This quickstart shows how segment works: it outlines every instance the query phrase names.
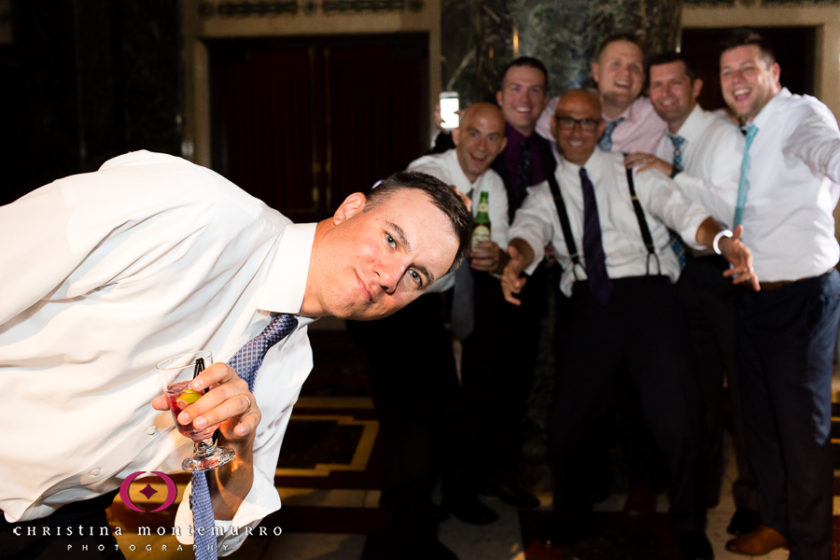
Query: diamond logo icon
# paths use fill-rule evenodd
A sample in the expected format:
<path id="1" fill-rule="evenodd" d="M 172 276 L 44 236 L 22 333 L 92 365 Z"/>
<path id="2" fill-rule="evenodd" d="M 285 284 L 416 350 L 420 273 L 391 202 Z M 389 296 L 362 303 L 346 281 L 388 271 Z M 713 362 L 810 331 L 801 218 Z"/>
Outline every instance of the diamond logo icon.
<path id="1" fill-rule="evenodd" d="M 157 493 L 158 491 L 153 488 L 148 484 L 139 492 L 142 494 L 148 499 L 153 495 Z"/>

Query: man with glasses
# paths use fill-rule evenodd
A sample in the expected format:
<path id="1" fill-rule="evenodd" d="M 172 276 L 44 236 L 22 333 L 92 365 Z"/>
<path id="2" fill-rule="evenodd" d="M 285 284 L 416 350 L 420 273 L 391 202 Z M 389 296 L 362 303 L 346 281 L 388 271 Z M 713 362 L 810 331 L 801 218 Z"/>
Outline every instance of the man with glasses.
<path id="1" fill-rule="evenodd" d="M 751 253 L 739 240 L 742 230 L 724 231 L 704 208 L 686 199 L 669 178 L 657 172 L 637 174 L 625 169 L 622 155 L 595 149 L 605 126 L 598 98 L 590 91 L 578 89 L 565 93 L 558 102 L 553 126 L 558 148 L 563 156 L 554 176 L 533 189 L 514 218 L 509 235 L 510 261 L 502 274 L 504 297 L 513 304 L 526 280 L 519 274 L 530 272 L 542 258 L 544 246 L 550 242 L 563 269 L 559 287 L 569 299 L 567 315 L 559 319 L 571 325 L 559 339 L 554 405 L 549 420 L 549 457 L 555 479 L 554 515 L 545 537 L 553 545 L 568 543 L 593 534 L 592 497 L 585 482 L 594 466 L 588 462 L 600 417 L 610 409 L 609 391 L 626 371 L 630 386 L 641 403 L 646 423 L 667 459 L 672 474 L 670 520 L 684 555 L 691 560 L 713 558 L 712 549 L 704 533 L 706 505 L 699 491 L 697 464 L 700 451 L 700 415 L 693 375 L 686 368 L 687 352 L 670 283 L 679 276 L 679 261 L 670 249 L 668 227 L 675 229 L 695 248 L 711 247 L 734 265 L 725 275 L 758 287 L 751 270 Z"/>

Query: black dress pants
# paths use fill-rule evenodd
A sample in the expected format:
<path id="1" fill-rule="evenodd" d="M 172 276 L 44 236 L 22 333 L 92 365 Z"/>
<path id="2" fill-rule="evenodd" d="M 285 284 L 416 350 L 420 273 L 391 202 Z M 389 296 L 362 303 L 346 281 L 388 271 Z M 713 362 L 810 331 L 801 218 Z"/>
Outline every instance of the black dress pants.
<path id="1" fill-rule="evenodd" d="M 688 257 L 677 287 L 680 307 L 687 324 L 693 359 L 702 391 L 705 431 L 703 469 L 705 476 L 707 506 L 714 507 L 718 504 L 724 468 L 723 437 L 727 405 L 730 411 L 731 427 L 739 476 L 733 484 L 733 497 L 737 507 L 757 511 L 758 506 L 754 475 L 747 456 L 740 405 L 740 377 L 737 373 L 735 322 L 735 306 L 740 287 L 733 285 L 731 279 L 721 275 L 730 266 L 721 256 L 711 255 L 700 257 Z M 725 380 L 728 390 L 723 389 Z"/>
<path id="2" fill-rule="evenodd" d="M 670 521 L 677 532 L 703 530 L 705 526 L 705 503 L 702 497 L 698 469 L 701 450 L 701 422 L 695 381 L 673 291 L 664 276 L 614 279 L 612 296 L 605 306 L 593 299 L 585 282 L 576 284 L 567 306 L 568 314 L 557 319 L 567 323 L 565 328 L 558 328 L 560 353 L 554 399 L 549 425 L 549 455 L 555 479 L 554 514 L 560 520 L 579 520 L 591 513 L 592 503 L 590 473 L 602 470 L 590 463 L 593 457 L 604 457 L 592 450 L 597 445 L 603 418 L 615 405 L 614 397 L 624 398 L 611 390 L 618 386 L 619 376 L 625 376 L 633 394 L 626 397 L 639 400 L 644 420 L 669 467 L 671 504 Z"/>
<path id="3" fill-rule="evenodd" d="M 468 436 L 474 441 L 475 453 L 472 469 L 480 485 L 496 482 L 511 482 L 516 478 L 523 441 L 524 425 L 539 347 L 540 323 L 546 304 L 545 290 L 547 286 L 544 269 L 539 267 L 540 273 L 530 279 L 522 296 L 523 307 L 515 307 L 504 300 L 499 280 L 486 273 L 475 273 L 475 331 L 463 341 L 462 382 L 468 410 Z"/>
<path id="4" fill-rule="evenodd" d="M 384 456 L 384 478 L 380 505 L 391 516 L 390 539 L 404 550 L 414 542 L 436 537 L 438 521 L 432 500 L 433 489 L 443 474 L 445 493 L 462 491 L 465 481 L 470 482 L 469 473 L 465 473 L 463 455 L 471 453 L 468 446 L 462 445 L 463 409 L 449 332 L 443 327 L 444 297 L 435 293 L 422 296 L 392 316 L 377 321 L 353 323 L 351 327 L 366 350 L 370 361 L 372 394 L 379 424 Z"/>
<path id="5" fill-rule="evenodd" d="M 742 405 L 747 445 L 758 483 L 759 509 L 762 522 L 784 534 L 790 541 L 790 560 L 829 560 L 831 556 L 833 479 L 830 443 L 831 431 L 831 384 L 834 352 L 840 320 L 840 276 L 835 269 L 823 276 L 797 282 L 773 291 L 745 292 L 738 302 L 738 355 L 743 391 Z"/>

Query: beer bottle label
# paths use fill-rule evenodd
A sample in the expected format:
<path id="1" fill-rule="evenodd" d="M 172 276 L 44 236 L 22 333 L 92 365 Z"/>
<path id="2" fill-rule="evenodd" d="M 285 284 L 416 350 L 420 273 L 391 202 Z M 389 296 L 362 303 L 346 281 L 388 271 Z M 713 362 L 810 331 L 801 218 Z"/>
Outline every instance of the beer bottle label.
<path id="1" fill-rule="evenodd" d="M 477 225 L 474 229 L 472 234 L 471 245 L 471 250 L 475 250 L 476 246 L 480 243 L 486 241 L 490 241 L 490 228 L 485 225 Z"/>

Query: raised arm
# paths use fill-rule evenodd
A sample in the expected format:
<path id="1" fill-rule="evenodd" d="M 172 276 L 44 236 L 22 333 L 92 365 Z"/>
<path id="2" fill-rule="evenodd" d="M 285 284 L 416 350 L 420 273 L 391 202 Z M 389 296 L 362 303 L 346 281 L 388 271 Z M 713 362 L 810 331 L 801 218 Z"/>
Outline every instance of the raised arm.
<path id="1" fill-rule="evenodd" d="M 521 301 L 514 295 L 520 293 L 526 282 L 526 278 L 521 273 L 533 262 L 534 256 L 533 248 L 527 242 L 520 238 L 515 238 L 509 241 L 508 252 L 509 260 L 503 269 L 501 283 L 504 296 L 507 301 L 515 305 L 521 305 Z"/>

